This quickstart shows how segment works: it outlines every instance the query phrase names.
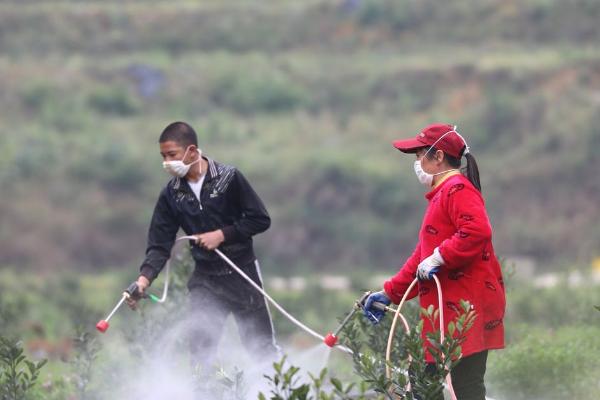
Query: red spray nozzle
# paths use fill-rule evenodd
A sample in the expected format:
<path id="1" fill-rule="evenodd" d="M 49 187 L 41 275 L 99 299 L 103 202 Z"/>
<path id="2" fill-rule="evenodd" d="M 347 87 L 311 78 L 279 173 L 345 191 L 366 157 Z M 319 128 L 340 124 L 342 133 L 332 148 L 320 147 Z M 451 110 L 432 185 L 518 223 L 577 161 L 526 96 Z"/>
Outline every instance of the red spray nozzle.
<path id="1" fill-rule="evenodd" d="M 324 339 L 324 343 L 328 346 L 330 347 L 334 347 L 336 344 L 338 340 L 338 338 L 332 333 L 328 333 L 325 337 Z"/>
<path id="2" fill-rule="evenodd" d="M 109 323 L 105 320 L 101 320 L 97 323 L 96 328 L 97 330 L 102 333 L 106 332 L 106 331 L 109 327 Z"/>

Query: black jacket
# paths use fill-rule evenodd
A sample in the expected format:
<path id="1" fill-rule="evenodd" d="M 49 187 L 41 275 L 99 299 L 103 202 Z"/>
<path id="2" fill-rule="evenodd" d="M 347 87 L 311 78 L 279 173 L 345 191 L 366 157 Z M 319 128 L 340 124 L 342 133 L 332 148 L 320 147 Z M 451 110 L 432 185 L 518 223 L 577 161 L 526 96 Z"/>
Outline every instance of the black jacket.
<path id="1" fill-rule="evenodd" d="M 161 192 L 153 213 L 148 235 L 148 242 L 145 259 L 140 268 L 141 273 L 151 281 L 160 273 L 170 255 L 179 227 L 188 235 L 203 233 L 221 229 L 226 237 L 219 249 L 238 265 L 245 265 L 255 260 L 253 248 L 252 236 L 268 229 L 270 225 L 270 218 L 264 204 L 245 178 L 235 167 L 219 163 L 209 158 L 205 158 L 208 162 L 208 170 L 201 188 L 200 203 L 184 178 L 172 178 Z M 192 243 L 192 255 L 196 263 L 195 275 L 222 275 L 231 273 L 231 269 L 226 264 L 215 252 L 206 250 Z"/>

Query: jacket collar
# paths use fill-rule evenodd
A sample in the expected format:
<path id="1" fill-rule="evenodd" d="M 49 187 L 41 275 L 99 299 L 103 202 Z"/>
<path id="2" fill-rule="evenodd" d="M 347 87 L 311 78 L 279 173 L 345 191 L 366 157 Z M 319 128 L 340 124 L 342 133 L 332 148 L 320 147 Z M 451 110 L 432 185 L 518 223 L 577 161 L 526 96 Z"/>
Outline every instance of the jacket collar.
<path id="1" fill-rule="evenodd" d="M 458 182 L 463 183 L 465 178 L 468 181 L 462 174 L 455 174 L 457 175 L 452 175 L 450 176 L 429 192 L 424 195 L 427 200 L 431 200 L 440 190 L 446 186 L 451 182 L 457 183 Z"/>
<path id="2" fill-rule="evenodd" d="M 218 177 L 220 174 L 218 167 L 217 169 L 217 164 L 213 159 L 208 157 L 203 157 L 207 160 L 208 164 L 208 168 L 207 175 L 208 179 L 212 179 Z"/>

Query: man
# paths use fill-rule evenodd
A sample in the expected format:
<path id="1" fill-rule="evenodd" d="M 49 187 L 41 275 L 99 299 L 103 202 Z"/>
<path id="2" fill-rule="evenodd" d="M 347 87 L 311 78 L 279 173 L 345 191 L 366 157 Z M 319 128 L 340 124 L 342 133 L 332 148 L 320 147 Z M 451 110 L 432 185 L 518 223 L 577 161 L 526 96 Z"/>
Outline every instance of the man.
<path id="1" fill-rule="evenodd" d="M 137 283 L 142 293 L 160 273 L 170 255 L 177 233 L 180 228 L 188 235 L 196 236 L 196 241 L 192 245 L 192 255 L 196 265 L 193 274 L 188 282 L 193 327 L 190 340 L 193 362 L 204 368 L 212 368 L 216 349 L 227 316 L 233 312 L 240 334 L 242 343 L 253 356 L 265 359 L 274 359 L 278 354 L 271 318 L 264 297 L 219 257 L 213 250 L 219 248 L 257 284 L 262 286 L 259 266 L 253 250 L 252 237 L 270 227 L 270 218 L 262 201 L 239 170 L 231 166 L 219 163 L 203 155 L 197 144 L 197 135 L 191 126 L 183 122 L 174 122 L 166 127 L 159 138 L 160 153 L 164 159 L 163 166 L 173 177 L 161 192 L 154 211 L 149 230 L 146 256 L 140 268 L 140 274 Z M 130 299 L 129 304 L 133 309 L 136 305 L 137 299 Z"/>

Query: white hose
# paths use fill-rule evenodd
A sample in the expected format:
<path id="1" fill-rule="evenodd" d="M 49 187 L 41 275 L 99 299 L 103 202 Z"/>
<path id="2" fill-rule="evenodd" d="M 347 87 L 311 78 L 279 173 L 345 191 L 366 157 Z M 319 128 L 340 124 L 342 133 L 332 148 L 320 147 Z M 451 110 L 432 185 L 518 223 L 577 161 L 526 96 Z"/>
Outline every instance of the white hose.
<path id="1" fill-rule="evenodd" d="M 164 303 L 167 299 L 169 284 L 170 261 L 174 254 L 177 247 L 177 244 L 182 242 L 185 240 L 194 240 L 195 242 L 195 237 L 191 236 L 183 236 L 176 239 L 174 245 L 171 250 L 170 258 L 167 261 L 165 267 L 166 272 L 165 281 L 161 298 L 154 298 L 154 301 L 158 303 Z"/>
<path id="2" fill-rule="evenodd" d="M 445 338 L 445 327 L 444 320 L 443 303 L 441 287 L 438 277 L 434 273 L 433 277 L 436 284 L 438 296 L 438 305 L 440 316 L 440 335 L 441 343 L 443 343 Z M 451 395 L 451 400 L 457 400 L 452 384 L 451 375 L 448 369 L 446 377 L 446 382 L 448 386 L 448 389 Z M 442 360 L 444 359 L 442 353 Z"/>
<path id="3" fill-rule="evenodd" d="M 390 362 L 392 345 L 398 316 L 402 318 L 407 334 L 409 334 L 410 330 L 405 318 L 399 313 L 408 295 L 412 289 L 417 284 L 418 280 L 416 277 L 405 292 L 395 312 L 395 315 L 390 330 L 388 338 L 388 343 L 386 351 L 386 375 L 388 379 L 391 379 Z M 445 329 L 443 307 L 443 301 L 440 281 L 435 274 L 433 278 L 436 284 L 438 297 L 438 304 L 440 324 L 439 323 L 440 331 L 440 342 L 443 343 L 445 338 Z M 445 380 L 452 400 L 457 400 L 452 384 L 450 372 L 448 371 Z M 410 390 L 410 381 L 407 386 L 407 390 Z M 411 361 L 410 355 L 408 360 Z"/>
<path id="4" fill-rule="evenodd" d="M 324 337 L 298 320 L 289 313 L 280 305 L 262 288 L 257 284 L 222 252 L 218 248 L 213 250 L 232 268 L 243 278 L 255 288 L 275 307 L 287 318 L 298 327 L 322 342 L 324 341 Z M 386 374 L 389 380 L 391 376 L 390 366 L 391 351 L 394 333 L 396 328 L 397 320 L 400 317 L 407 333 L 411 332 L 407 321 L 400 311 L 406 300 L 409 293 L 419 280 L 415 278 L 406 291 L 400 302 L 398 307 L 395 311 L 394 318 L 389 332 L 388 341 L 386 352 Z M 443 300 L 442 298 L 441 285 L 436 275 L 433 276 L 437 287 L 440 318 L 440 324 L 441 342 L 443 343 L 445 337 L 444 328 Z M 165 302 L 167 297 L 169 284 L 170 257 L 166 264 L 166 273 L 165 282 L 161 298 L 155 301 L 161 303 Z M 457 400 L 453 388 L 450 374 L 446 374 L 446 381 L 452 400 Z M 177 243 L 186 240 L 196 241 L 196 236 L 181 236 L 174 241 Z M 349 354 L 353 354 L 352 350 L 342 345 L 335 345 L 336 348 Z M 171 252 L 171 257 L 175 247 L 174 246 Z M 410 381 L 407 388 L 410 389 Z"/>
<path id="5" fill-rule="evenodd" d="M 213 250 L 232 268 L 243 278 L 255 288 L 275 307 L 287 318 L 298 327 L 322 342 L 324 341 L 324 336 L 319 334 L 299 321 L 289 313 L 280 305 L 257 284 L 255 282 L 224 254 L 218 249 Z M 165 285 L 163 289 L 163 294 L 161 298 L 158 302 L 164 302 L 167 296 L 169 280 L 169 261 L 167 261 L 166 270 Z M 191 240 L 196 241 L 196 236 L 182 236 L 176 239 L 176 243 L 185 240 Z M 347 353 L 352 354 L 352 350 L 342 345 L 336 345 L 335 347 Z M 172 249 L 171 256 L 173 251 Z"/>

